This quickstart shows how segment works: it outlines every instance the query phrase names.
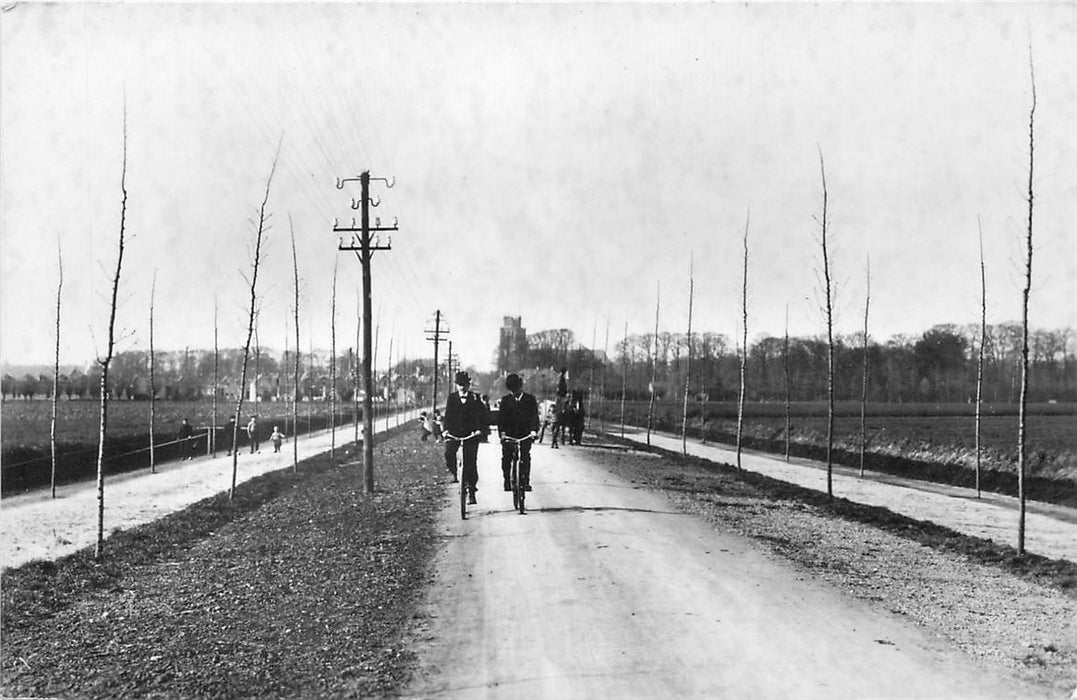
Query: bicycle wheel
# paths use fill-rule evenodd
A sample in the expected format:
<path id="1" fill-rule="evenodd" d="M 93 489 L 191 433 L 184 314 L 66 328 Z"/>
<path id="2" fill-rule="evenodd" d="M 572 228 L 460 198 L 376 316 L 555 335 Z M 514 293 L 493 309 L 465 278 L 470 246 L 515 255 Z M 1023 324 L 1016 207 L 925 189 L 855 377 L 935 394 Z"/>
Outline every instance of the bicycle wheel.
<path id="1" fill-rule="evenodd" d="M 517 477 L 515 481 L 516 493 L 516 497 L 514 505 L 517 507 L 520 514 L 524 514 L 525 510 L 525 490 L 519 469 L 519 462 L 520 458 L 519 451 L 519 446 L 517 443 L 514 456 L 514 470 Z"/>
<path id="2" fill-rule="evenodd" d="M 461 477 L 459 485 L 459 494 L 461 518 L 466 520 L 467 514 L 467 490 L 465 481 Z"/>

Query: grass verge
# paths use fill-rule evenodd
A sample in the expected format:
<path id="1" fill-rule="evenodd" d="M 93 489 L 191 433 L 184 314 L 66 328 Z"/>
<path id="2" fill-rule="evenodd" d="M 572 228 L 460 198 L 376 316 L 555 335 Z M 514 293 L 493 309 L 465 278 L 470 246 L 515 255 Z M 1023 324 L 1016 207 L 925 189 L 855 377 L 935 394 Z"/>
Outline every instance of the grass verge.
<path id="1" fill-rule="evenodd" d="M 0 654 L 3 694 L 72 697 L 344 697 L 382 695 L 398 685 L 411 666 L 411 653 L 400 648 L 403 630 L 419 599 L 436 543 L 434 525 L 445 491 L 434 479 L 440 459 L 435 446 L 416 442 L 407 428 L 400 428 L 375 447 L 377 492 L 362 494 L 361 462 L 324 455 L 301 463 L 297 474 L 284 469 L 239 485 L 234 501 L 221 494 L 147 525 L 112 535 L 100 560 L 86 550 L 53 562 L 34 562 L 4 573 L 2 591 L 3 650 Z"/>

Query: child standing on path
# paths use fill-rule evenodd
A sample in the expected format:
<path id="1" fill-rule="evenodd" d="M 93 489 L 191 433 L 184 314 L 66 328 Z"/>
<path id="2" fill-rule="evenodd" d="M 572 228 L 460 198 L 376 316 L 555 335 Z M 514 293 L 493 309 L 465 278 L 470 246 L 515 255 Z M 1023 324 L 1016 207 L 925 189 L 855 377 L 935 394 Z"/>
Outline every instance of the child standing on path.
<path id="1" fill-rule="evenodd" d="M 280 432 L 278 426 L 274 426 L 273 431 L 270 437 L 274 448 L 274 453 L 279 453 L 284 437 L 283 433 Z"/>

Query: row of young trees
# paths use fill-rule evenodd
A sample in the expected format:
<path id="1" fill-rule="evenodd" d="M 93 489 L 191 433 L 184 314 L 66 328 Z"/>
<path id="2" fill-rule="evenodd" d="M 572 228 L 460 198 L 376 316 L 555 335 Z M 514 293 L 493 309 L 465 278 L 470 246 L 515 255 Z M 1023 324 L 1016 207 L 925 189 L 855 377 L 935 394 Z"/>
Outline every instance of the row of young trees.
<path id="1" fill-rule="evenodd" d="M 167 400 L 198 400 L 211 398 L 216 385 L 218 398 L 236 399 L 243 359 L 243 348 L 222 348 L 215 354 L 213 350 L 194 350 L 175 352 L 156 351 L 151 373 L 150 350 L 133 350 L 115 353 L 109 373 L 110 398 L 128 400 L 149 400 L 152 386 L 155 398 Z M 294 368 L 297 359 L 300 363 L 299 399 L 303 400 L 330 399 L 330 386 L 336 386 L 336 399 L 347 402 L 351 400 L 355 386 L 354 377 L 358 365 L 354 348 L 348 347 L 337 357 L 334 352 L 317 351 L 301 353 L 255 348 L 250 359 L 251 373 L 246 390 L 249 396 L 251 383 L 256 381 L 258 399 L 263 401 L 289 399 L 295 395 Z M 86 368 L 53 374 L 25 375 L 20 378 L 4 375 L 2 382 L 3 398 L 52 398 L 54 389 L 62 399 L 99 399 L 101 367 L 96 364 Z M 390 371 L 384 367 L 379 368 L 375 379 L 379 395 L 384 395 L 390 386 L 414 389 L 422 384 L 423 373 L 428 377 L 432 360 L 400 360 Z"/>

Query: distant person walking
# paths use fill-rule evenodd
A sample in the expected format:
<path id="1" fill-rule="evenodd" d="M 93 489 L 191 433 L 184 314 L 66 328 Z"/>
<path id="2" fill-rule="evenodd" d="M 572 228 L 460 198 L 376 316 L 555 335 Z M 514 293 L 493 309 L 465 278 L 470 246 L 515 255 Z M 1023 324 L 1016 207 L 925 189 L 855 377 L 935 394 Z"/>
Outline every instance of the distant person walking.
<path id="1" fill-rule="evenodd" d="M 252 415 L 247 425 L 246 429 L 250 445 L 250 453 L 253 454 L 260 451 L 259 446 L 257 432 L 258 425 L 257 424 L 256 416 Z"/>
<path id="2" fill-rule="evenodd" d="M 234 417 L 231 417 L 224 429 L 225 431 L 225 443 L 227 450 L 227 456 L 231 456 L 234 444 L 237 438 L 236 431 L 236 422 Z"/>
<path id="3" fill-rule="evenodd" d="M 284 437 L 283 433 L 281 433 L 278 426 L 274 426 L 270 439 L 274 448 L 274 453 L 279 453 Z"/>
<path id="4" fill-rule="evenodd" d="M 176 435 L 176 439 L 179 443 L 179 447 L 181 455 L 181 461 L 192 459 L 195 451 L 195 442 L 192 438 L 193 434 L 193 429 L 189 422 L 188 418 L 184 417 Z"/>

